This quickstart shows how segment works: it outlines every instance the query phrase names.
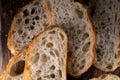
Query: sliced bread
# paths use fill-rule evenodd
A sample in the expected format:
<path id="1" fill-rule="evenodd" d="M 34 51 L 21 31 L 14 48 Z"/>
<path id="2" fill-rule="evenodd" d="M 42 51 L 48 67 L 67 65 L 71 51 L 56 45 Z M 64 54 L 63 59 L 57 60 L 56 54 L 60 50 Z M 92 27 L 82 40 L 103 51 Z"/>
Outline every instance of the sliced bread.
<path id="1" fill-rule="evenodd" d="M 42 1 L 40 0 L 34 0 L 32 1 L 24 7 L 18 11 L 18 12 L 15 16 L 12 22 L 10 32 L 9 30 L 8 39 L 8 44 L 7 42 L 8 47 L 13 55 L 16 53 L 17 53 L 24 47 L 22 46 L 27 46 L 32 40 L 35 36 L 42 32 L 46 29 L 48 28 L 48 26 L 52 24 L 52 20 L 50 21 L 48 21 L 48 17 L 49 18 L 51 19 L 49 15 L 48 16 L 44 10 L 42 3 Z"/>
<path id="2" fill-rule="evenodd" d="M 25 64 L 25 57 L 27 49 L 25 46 L 24 48 L 21 52 L 20 50 L 20 53 L 14 56 L 10 59 L 8 64 L 5 70 L 0 77 L 0 80 L 24 80 L 23 75 Z"/>
<path id="3" fill-rule="evenodd" d="M 90 6 L 92 10 L 91 10 L 93 14 L 92 13 L 93 17 L 92 18 L 93 20 L 97 35 L 97 39 L 96 54 L 94 64 L 95 66 L 103 71 L 110 72 L 108 71 L 113 71 L 118 67 L 120 66 L 120 1 L 118 0 L 90 0 L 89 6 Z"/>
<path id="4" fill-rule="evenodd" d="M 118 75 L 110 74 L 106 74 L 102 75 L 100 77 L 91 79 L 89 80 L 120 80 L 120 77 L 116 76 Z"/>
<path id="5" fill-rule="evenodd" d="M 78 77 L 89 69 L 93 63 L 94 59 L 94 51 L 96 39 L 95 34 L 92 23 L 89 16 L 88 12 L 87 7 L 86 7 L 79 3 L 68 0 L 44 0 L 44 6 L 47 12 L 50 13 L 51 16 L 55 24 L 60 25 L 63 30 L 66 31 L 66 32 L 68 36 L 68 45 L 69 43 L 68 50 L 68 61 L 67 65 L 68 73 L 73 76 Z"/>
<path id="6" fill-rule="evenodd" d="M 55 27 L 56 28 L 52 28 L 47 30 L 41 34 L 38 35 L 32 42 L 29 46 L 25 61 L 25 70 L 24 74 L 25 80 L 66 80 L 66 69 L 67 53 L 67 37 L 64 31 L 59 28 Z"/>

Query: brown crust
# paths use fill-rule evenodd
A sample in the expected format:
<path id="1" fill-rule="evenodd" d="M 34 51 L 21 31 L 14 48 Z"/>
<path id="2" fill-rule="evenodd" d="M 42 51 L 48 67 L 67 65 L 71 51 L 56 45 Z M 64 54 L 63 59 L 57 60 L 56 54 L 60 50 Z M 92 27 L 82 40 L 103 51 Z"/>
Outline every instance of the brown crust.
<path id="1" fill-rule="evenodd" d="M 95 28 L 93 27 L 93 23 L 89 14 L 89 12 L 88 8 L 84 5 L 80 4 L 84 7 L 85 7 L 86 11 L 88 14 L 87 16 L 89 17 L 89 21 L 91 25 L 92 31 L 93 29 L 94 37 L 92 50 L 91 54 L 92 52 L 91 56 L 92 56 L 91 60 L 92 59 L 89 65 L 88 64 L 88 69 L 87 67 L 86 71 L 82 72 L 84 73 L 90 68 L 94 61 L 95 56 L 95 52 L 96 40 L 97 36 L 96 38 Z M 44 1 L 44 3 L 46 11 L 47 12 L 50 14 L 50 13 L 45 0 Z M 71 75 L 77 78 L 81 76 L 81 74 L 78 76 L 77 76 L 73 74 L 69 73 Z M 74 3 L 81 4 L 77 2 L 76 2 Z"/>
<path id="2" fill-rule="evenodd" d="M 69 73 L 70 75 L 76 77 L 76 78 L 80 77 L 83 73 L 87 72 L 90 67 L 91 67 L 94 62 L 95 56 L 95 50 L 97 38 L 96 35 L 97 37 L 96 33 L 92 20 L 92 19 L 89 13 L 90 13 L 90 12 L 87 6 L 84 5 L 80 3 L 76 2 L 73 4 L 78 4 L 85 8 L 87 13 L 88 14 L 86 14 L 89 19 L 88 20 L 90 21 L 88 21 L 91 25 L 91 27 L 93 31 L 94 35 L 93 34 L 94 38 L 93 36 L 94 39 L 92 40 L 93 42 L 91 43 L 93 43 L 92 48 L 91 52 L 92 50 L 91 54 L 92 58 L 91 56 L 91 61 L 88 66 L 86 70 L 79 75 L 76 75 Z"/>
<path id="3" fill-rule="evenodd" d="M 10 31 L 9 29 L 8 36 L 7 45 L 9 50 L 10 50 L 13 55 L 16 55 L 14 54 L 19 53 L 14 50 L 14 45 L 15 43 L 10 40 L 12 39 L 10 39 L 12 35 L 12 32 L 14 28 L 14 23 L 15 25 L 14 21 L 15 23 L 16 17 L 18 17 L 20 13 L 21 12 L 25 11 L 23 10 L 30 6 L 30 4 L 35 2 L 37 0 L 33 0 L 30 2 L 22 8 L 18 10 L 17 14 L 15 15 L 12 21 Z"/>
<path id="4" fill-rule="evenodd" d="M 107 76 L 110 76 L 114 78 L 115 77 L 119 77 L 117 75 L 109 73 L 110 74 L 103 74 L 96 78 L 89 79 L 92 80 L 97 80 L 103 78 Z"/>
<path id="5" fill-rule="evenodd" d="M 47 7 L 46 1 L 45 0 L 41 0 L 43 4 L 43 6 L 48 17 L 51 22 L 51 25 L 55 25 L 51 15 Z"/>
<path id="6" fill-rule="evenodd" d="M 9 29 L 8 35 L 7 44 L 8 48 L 11 52 L 13 55 L 14 55 L 19 52 L 19 51 L 15 51 L 14 46 L 16 43 L 12 41 L 10 40 L 12 39 L 10 39 L 12 35 L 12 31 L 14 30 L 14 24 L 16 23 L 14 23 L 16 19 L 16 17 L 18 17 L 20 13 L 21 12 L 22 12 L 33 3 L 37 2 L 35 1 L 37 0 L 33 0 L 30 2 L 22 8 L 18 10 L 17 14 L 15 15 L 12 21 L 10 31 Z M 53 21 L 50 15 L 50 14 L 45 11 L 47 16 L 48 16 L 49 20 L 50 22 L 51 20 L 50 25 L 54 25 Z M 42 0 L 40 1 L 44 3 L 44 0 Z M 21 47 L 20 51 L 21 50 L 22 49 Z M 44 5 L 43 7 L 45 8 Z"/>
<path id="7" fill-rule="evenodd" d="M 105 72 L 110 72 L 115 71 L 119 66 L 120 68 L 120 65 L 117 66 L 116 64 L 116 67 L 112 68 L 113 69 L 102 68 L 102 67 L 97 65 L 94 63 L 93 65 L 98 69 Z M 96 54 L 96 49 L 95 52 Z M 90 11 L 89 12 L 90 14 Z M 91 19 L 92 19 L 92 18 L 91 17 Z M 97 34 L 96 35 L 97 37 Z M 97 42 L 96 41 L 96 43 L 97 43 Z"/>
<path id="8" fill-rule="evenodd" d="M 98 66 L 94 64 L 94 66 L 102 71 L 107 72 L 111 72 L 116 70 L 119 66 L 115 67 L 117 68 L 109 69 L 104 69 L 99 66 Z"/>
<path id="9" fill-rule="evenodd" d="M 26 66 L 25 64 L 24 75 L 24 79 L 27 80 L 32 80 L 32 78 L 29 74 L 30 66 L 28 64 L 30 54 L 33 50 L 33 46 L 34 46 L 38 39 L 37 40 L 38 36 L 42 36 L 46 34 L 44 32 L 48 31 L 46 30 L 50 30 L 54 28 L 58 28 L 54 26 L 55 27 L 51 26 L 53 27 L 49 27 L 49 29 L 47 29 L 43 32 L 39 34 L 39 35 L 35 37 L 31 43 L 29 45 L 28 52 L 26 54 L 25 62 Z M 66 36 L 66 40 L 65 44 L 66 42 L 65 46 L 67 46 L 64 48 L 65 56 L 64 62 L 66 66 L 65 65 L 64 72 L 66 74 L 67 74 L 66 71 L 67 61 L 66 63 L 67 59 L 67 47 L 68 40 Z M 62 30 L 64 32 L 61 28 L 58 29 Z M 68 78 L 64 79 L 66 80 Z M 64 34 L 66 34 L 65 32 Z"/>
<path id="10" fill-rule="evenodd" d="M 12 66 L 13 65 L 22 59 L 21 56 L 26 54 L 23 53 L 26 48 L 27 50 L 27 47 L 24 47 L 20 52 L 12 57 L 9 61 L 8 66 L 7 64 L 6 68 L 2 74 L 0 78 L 2 79 L 0 80 L 5 80 L 3 79 L 7 77 L 5 76 L 9 73 Z M 23 75 L 21 74 L 17 76 Z"/>

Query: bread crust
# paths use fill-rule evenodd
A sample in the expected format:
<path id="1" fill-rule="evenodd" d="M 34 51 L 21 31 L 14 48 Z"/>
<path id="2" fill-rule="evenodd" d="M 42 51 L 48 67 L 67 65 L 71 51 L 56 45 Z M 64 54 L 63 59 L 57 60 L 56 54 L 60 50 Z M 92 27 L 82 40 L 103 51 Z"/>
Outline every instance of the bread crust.
<path id="1" fill-rule="evenodd" d="M 77 76 L 73 74 L 68 73 L 71 75 L 77 78 L 80 77 L 83 73 L 87 72 L 89 68 L 93 65 L 95 56 L 95 48 L 97 40 L 97 39 L 96 35 L 97 37 L 96 33 L 92 20 L 91 15 L 90 17 L 90 12 L 87 6 L 83 4 L 76 2 L 73 3 L 80 5 L 84 7 L 87 13 L 88 14 L 86 14 L 89 19 L 88 20 L 91 25 L 91 27 L 93 31 L 94 35 L 93 34 L 94 38 L 92 43 L 93 45 L 92 46 L 91 55 L 92 57 L 90 62 L 88 66 L 85 71 L 81 73 L 81 75 Z"/>
<path id="2" fill-rule="evenodd" d="M 26 55 L 25 61 L 26 63 L 25 62 L 26 66 L 25 64 L 24 78 L 26 80 L 30 80 L 34 79 L 30 76 L 32 75 L 28 75 L 31 73 L 29 73 L 30 69 L 30 67 L 28 62 L 30 59 L 31 52 L 33 51 L 33 47 L 36 43 L 38 41 L 38 37 L 40 36 L 44 36 L 46 34 L 47 30 L 57 29 L 63 31 L 62 33 L 64 33 L 66 35 L 66 34 L 61 28 L 55 27 L 55 25 L 52 26 L 48 28 L 50 29 L 47 29 L 43 32 L 39 34 L 39 35 L 35 37 L 34 39 L 29 45 L 28 51 Z M 63 36 L 66 38 L 66 39 L 64 43 L 65 43 L 64 46 L 65 46 L 64 49 L 64 56 L 65 54 L 64 58 L 65 56 L 64 61 L 65 65 L 64 66 L 64 74 L 67 74 L 66 71 L 67 73 L 66 69 L 67 63 L 66 65 L 67 57 L 67 45 L 68 41 L 67 36 Z M 64 80 L 68 79 L 66 78 L 66 76 Z"/>
<path id="3" fill-rule="evenodd" d="M 96 47 L 96 54 L 97 56 L 95 58 L 94 66 L 102 71 L 106 72 L 110 72 L 114 71 L 119 67 L 118 62 L 119 64 L 120 60 L 117 60 L 120 58 L 116 58 L 113 56 L 116 56 L 119 50 L 116 44 L 119 44 L 119 41 L 120 39 L 119 39 L 115 37 L 119 37 L 119 35 L 117 35 L 117 33 L 116 29 L 120 30 L 119 29 L 118 25 L 119 26 L 117 23 L 117 19 L 116 20 L 116 21 L 112 18 L 114 18 L 114 14 L 116 15 L 116 19 L 117 18 L 120 16 L 118 15 L 119 13 L 117 9 L 118 8 L 117 4 L 115 5 L 113 4 L 117 3 L 117 0 L 114 1 L 110 0 L 112 1 L 108 0 L 107 2 L 107 0 L 103 3 L 106 3 L 104 4 L 103 5 L 101 0 L 97 1 L 91 0 L 89 4 L 89 6 L 92 10 L 95 7 L 93 16 L 94 26 L 96 26 L 95 29 L 96 27 L 97 36 L 99 39 L 97 41 L 98 43 Z M 107 68 L 107 66 L 110 64 L 111 68 Z M 100 61 L 98 60 L 99 56 L 100 54 L 100 59 L 101 59 Z M 109 47 L 113 46 L 115 47 L 111 48 Z M 97 52 L 97 49 L 99 49 L 99 52 Z M 108 36 L 109 38 L 107 39 L 106 37 Z M 98 19 L 100 17 L 98 16 L 101 16 L 99 20 Z M 109 4 L 110 1 L 110 5 L 106 5 Z M 99 21 L 97 23 L 97 19 Z M 103 28 L 103 29 L 100 28 L 104 27 Z M 110 10 L 111 12 L 108 11 Z M 106 22 L 109 21 L 108 23 Z M 104 11 L 105 9 L 105 13 Z M 113 29 L 114 27 L 114 31 Z M 106 12 L 107 11 L 109 12 Z M 109 24 L 110 23 L 112 24 Z M 107 31 L 109 32 L 106 32 Z M 115 33 L 112 33 L 113 32 Z M 116 39 L 113 39 L 114 38 Z M 107 42 L 109 43 L 106 43 Z M 112 44 L 114 45 L 111 45 Z"/>
<path id="4" fill-rule="evenodd" d="M 98 38 L 96 37 L 95 29 L 94 30 L 93 24 L 91 20 L 91 18 L 89 14 L 88 8 L 85 5 L 80 4 L 82 6 L 86 9 L 86 12 L 87 12 L 87 16 L 89 18 L 88 21 L 90 23 L 91 28 L 94 34 L 93 36 L 94 39 L 93 38 L 92 47 L 90 51 L 91 59 L 86 69 L 86 70 L 81 73 L 81 74 L 77 75 L 71 73 L 71 72 L 68 72 L 69 74 L 77 78 L 81 76 L 81 74 L 85 73 L 91 66 L 93 64 L 94 61 L 94 57 L 95 57 L 95 46 L 96 46 L 96 38 Z M 46 12 L 48 12 L 50 14 L 50 12 L 48 8 L 46 0 L 44 0 L 44 4 L 45 6 L 44 5 Z M 79 3 L 78 2 L 71 1 L 71 3 L 73 3 L 73 4 L 78 4 L 79 5 Z M 52 15 L 52 12 L 51 15 Z M 69 56 L 68 56 L 69 59 Z M 69 36 L 69 34 L 68 35 Z M 49 12 L 48 11 L 49 11 Z"/>
<path id="5" fill-rule="evenodd" d="M 13 79 L 21 78 L 19 77 L 23 78 L 23 73 L 19 74 L 20 75 L 12 76 L 10 75 L 10 71 L 13 65 L 20 61 L 24 61 L 25 59 L 24 60 L 26 53 L 27 47 L 26 46 L 24 47 L 23 48 L 19 53 L 14 55 L 9 61 L 8 66 L 7 64 L 6 68 L 0 77 L 0 80 L 6 80 L 7 77 L 8 79 L 8 75 L 13 78 L 10 79 L 14 80 Z"/>
<path id="6" fill-rule="evenodd" d="M 103 74 L 97 78 L 93 78 L 89 80 L 103 80 L 104 78 L 106 78 L 105 80 L 107 79 L 107 80 L 109 80 L 109 78 L 113 78 L 113 79 L 120 79 L 119 77 L 116 75 L 115 74 L 110 74 L 110 73 L 109 74 Z M 108 78 L 108 79 L 107 79 Z"/>
<path id="7" fill-rule="evenodd" d="M 17 51 L 15 49 L 15 45 L 18 43 L 16 42 L 11 40 L 12 35 L 13 35 L 12 31 L 15 29 L 13 28 L 17 26 L 13 26 L 15 25 L 16 18 L 19 17 L 20 13 L 24 11 L 26 9 L 31 5 L 32 5 L 37 2 L 39 2 L 39 0 L 33 0 L 30 2 L 22 8 L 18 10 L 17 14 L 15 15 L 12 21 L 10 31 L 9 29 L 8 35 L 7 44 L 8 48 L 11 52 L 13 55 L 14 55 L 20 51 L 24 46 L 23 45 L 21 49 Z M 48 20 L 50 24 L 48 25 L 54 25 L 53 21 L 52 20 L 50 15 L 48 14 L 50 13 L 45 12 L 45 13 L 48 19 L 49 17 L 49 20 Z M 43 1 L 41 0 L 41 4 Z M 45 29 L 47 29 L 46 27 Z M 27 46 L 26 44 L 25 46 Z"/>
<path id="8" fill-rule="evenodd" d="M 17 43 L 12 42 L 10 38 L 11 38 L 12 34 L 12 30 L 13 32 L 15 25 L 14 27 L 14 23 L 16 19 L 16 17 L 20 16 L 19 15 L 21 11 L 22 12 L 28 7 L 30 7 L 28 6 L 35 2 L 35 0 L 33 0 L 30 2 L 22 8 L 19 9 L 17 13 L 14 17 L 11 24 L 11 27 L 8 33 L 7 45 L 9 50 L 10 50 L 13 55 L 17 54 L 16 53 L 15 49 L 14 51 L 14 45 Z"/>

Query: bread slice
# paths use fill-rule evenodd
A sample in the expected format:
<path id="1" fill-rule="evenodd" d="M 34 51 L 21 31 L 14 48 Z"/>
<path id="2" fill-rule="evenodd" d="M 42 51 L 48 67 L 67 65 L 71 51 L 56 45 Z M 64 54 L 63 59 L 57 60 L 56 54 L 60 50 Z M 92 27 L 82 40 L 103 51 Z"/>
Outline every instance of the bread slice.
<path id="1" fill-rule="evenodd" d="M 24 48 L 21 52 L 20 50 L 20 53 L 14 56 L 10 59 L 8 64 L 5 70 L 0 77 L 0 80 L 24 80 L 23 75 L 25 63 L 25 57 L 27 49 L 25 46 Z"/>
<path id="2" fill-rule="evenodd" d="M 66 32 L 68 36 L 68 44 L 69 42 L 68 51 L 68 65 L 67 70 L 68 68 L 68 73 L 73 76 L 78 77 L 82 74 L 88 70 L 93 63 L 94 57 L 94 51 L 96 39 L 95 34 L 92 23 L 89 16 L 88 12 L 87 7 L 86 7 L 79 3 L 68 0 L 44 0 L 44 6 L 47 12 L 50 13 L 52 18 L 55 23 L 56 24 L 61 26 Z"/>
<path id="3" fill-rule="evenodd" d="M 15 16 L 12 22 L 10 32 L 9 30 L 8 39 L 8 44 L 7 42 L 8 47 L 13 55 L 16 53 L 17 53 L 24 47 L 22 46 L 27 46 L 32 40 L 35 36 L 42 32 L 46 29 L 48 28 L 48 26 L 52 24 L 52 20 L 50 21 L 48 21 L 48 17 L 49 18 L 51 19 L 49 15 L 48 16 L 44 10 L 42 3 L 42 1 L 40 0 L 34 0 L 32 1 L 27 5 L 18 11 L 18 12 Z"/>
<path id="4" fill-rule="evenodd" d="M 110 72 L 108 71 L 113 71 L 118 67 L 120 66 L 120 1 L 118 0 L 90 0 L 90 3 L 89 3 L 91 7 L 92 11 L 94 25 L 96 29 L 97 36 L 97 40 L 96 53 L 94 64 L 95 66 L 103 71 Z"/>
<path id="5" fill-rule="evenodd" d="M 25 80 L 66 80 L 66 69 L 67 53 L 67 37 L 64 31 L 59 28 L 55 27 L 57 28 L 52 28 L 47 30 L 41 34 L 36 37 L 29 46 L 28 52 L 26 56 L 25 65 L 26 63 L 25 68 L 25 73 L 24 71 Z"/>
<path id="6" fill-rule="evenodd" d="M 102 75 L 100 77 L 91 79 L 89 80 L 120 80 L 120 77 L 116 76 L 118 75 L 110 74 L 106 74 Z"/>

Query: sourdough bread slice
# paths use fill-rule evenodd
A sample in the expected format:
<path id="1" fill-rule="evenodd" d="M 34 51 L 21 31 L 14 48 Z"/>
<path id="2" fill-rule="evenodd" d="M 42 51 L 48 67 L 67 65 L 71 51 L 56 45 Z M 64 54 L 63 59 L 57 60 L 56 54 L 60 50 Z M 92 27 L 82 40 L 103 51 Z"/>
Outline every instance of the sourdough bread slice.
<path id="1" fill-rule="evenodd" d="M 120 66 L 120 1 L 118 0 L 90 0 L 89 6 L 91 7 L 92 11 L 94 25 L 96 29 L 97 35 L 97 39 L 96 54 L 94 64 L 95 66 L 103 71 L 113 71 L 118 67 Z"/>
<path id="2" fill-rule="evenodd" d="M 66 80 L 66 69 L 67 53 L 67 37 L 64 31 L 59 28 L 52 28 L 50 29 L 49 29 L 44 32 L 36 37 L 29 46 L 28 52 L 26 56 L 25 62 L 26 66 L 25 64 L 25 70 L 24 74 L 25 80 Z"/>
<path id="3" fill-rule="evenodd" d="M 27 49 L 25 46 L 24 49 L 21 49 L 23 50 L 18 53 L 20 54 L 17 54 L 10 59 L 8 64 L 5 70 L 0 77 L 0 80 L 24 80 L 23 75 L 25 64 L 25 57 Z"/>
<path id="4" fill-rule="evenodd" d="M 8 44 L 7 42 L 8 47 L 13 55 L 16 53 L 17 53 L 24 47 L 22 46 L 27 46 L 32 40 L 35 36 L 42 32 L 46 29 L 48 28 L 48 26 L 52 24 L 52 20 L 50 21 L 48 21 L 48 17 L 49 18 L 51 19 L 49 15 L 48 16 L 44 10 L 42 3 L 42 1 L 40 0 L 34 0 L 32 1 L 24 7 L 18 11 L 18 12 L 15 16 L 12 22 L 10 32 L 9 30 L 8 39 Z"/>
<path id="5" fill-rule="evenodd" d="M 91 79 L 89 80 L 120 80 L 120 77 L 116 76 L 118 75 L 110 74 L 106 74 L 102 75 L 100 77 Z"/>
<path id="6" fill-rule="evenodd" d="M 95 38 L 95 34 L 92 23 L 89 16 L 87 8 L 81 4 L 68 0 L 44 0 L 44 6 L 47 12 L 50 13 L 53 20 L 55 24 L 60 25 L 66 32 L 68 36 L 68 44 L 69 42 L 68 51 L 68 61 L 67 65 L 68 73 L 73 76 L 78 77 L 89 69 L 93 62 L 94 58 L 94 51 L 96 39 Z"/>

